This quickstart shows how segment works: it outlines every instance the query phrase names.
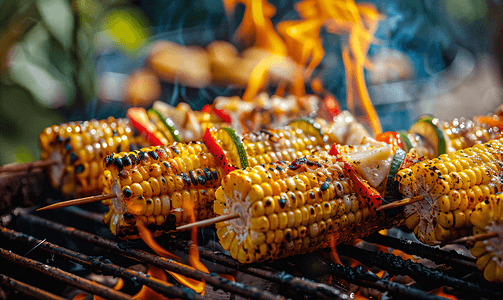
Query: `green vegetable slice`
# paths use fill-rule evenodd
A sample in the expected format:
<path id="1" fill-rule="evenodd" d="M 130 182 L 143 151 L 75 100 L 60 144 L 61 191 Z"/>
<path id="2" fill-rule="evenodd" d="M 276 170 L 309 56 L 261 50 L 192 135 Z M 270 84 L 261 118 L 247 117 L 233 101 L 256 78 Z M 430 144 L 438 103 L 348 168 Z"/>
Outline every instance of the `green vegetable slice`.
<path id="1" fill-rule="evenodd" d="M 248 167 L 248 159 L 244 145 L 240 138 L 232 128 L 228 127 L 224 127 L 217 131 L 217 138 L 221 143 L 222 148 L 227 151 L 227 155 L 231 163 L 235 163 L 238 167 L 243 169 Z"/>
<path id="2" fill-rule="evenodd" d="M 395 179 L 396 175 L 400 168 L 406 156 L 406 152 L 402 149 L 398 148 L 393 157 L 391 164 L 390 169 L 388 173 L 385 194 L 392 197 L 398 195 L 398 183 Z"/>
<path id="3" fill-rule="evenodd" d="M 408 133 L 420 135 L 428 144 L 432 146 L 434 150 L 433 157 L 437 157 L 442 154 L 446 154 L 446 141 L 443 132 L 434 122 L 434 118 L 430 117 L 425 117 L 416 121 L 412 126 Z"/>
<path id="4" fill-rule="evenodd" d="M 413 148 L 412 144 L 410 140 L 407 135 L 407 132 L 405 131 L 398 131 L 397 133 L 399 134 L 402 142 L 403 147 L 406 149 L 403 149 L 407 152 L 411 149 Z"/>
<path id="5" fill-rule="evenodd" d="M 313 119 L 309 118 L 300 118 L 298 119 L 293 121 L 289 123 L 290 127 L 303 130 L 306 134 L 314 136 L 320 139 L 321 140 L 323 140 L 324 136 L 322 129 L 320 124 Z"/>
<path id="6" fill-rule="evenodd" d="M 159 111 L 153 108 L 150 108 L 147 112 L 148 115 L 151 120 L 157 125 L 159 121 L 163 126 L 164 126 L 166 130 L 162 130 L 171 142 L 173 141 L 177 142 L 181 142 L 181 140 L 179 136 L 179 131 L 173 126 L 175 126 L 172 120 L 168 118 L 168 119 L 163 116 Z"/>

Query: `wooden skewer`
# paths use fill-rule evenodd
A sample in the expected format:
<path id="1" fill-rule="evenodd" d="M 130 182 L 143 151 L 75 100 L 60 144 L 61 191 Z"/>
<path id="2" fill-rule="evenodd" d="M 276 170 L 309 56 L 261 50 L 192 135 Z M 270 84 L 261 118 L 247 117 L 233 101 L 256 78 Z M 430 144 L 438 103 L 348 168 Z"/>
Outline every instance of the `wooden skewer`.
<path id="1" fill-rule="evenodd" d="M 37 211 L 50 210 L 54 209 L 67 207 L 72 206 L 85 204 L 89 203 L 96 202 L 108 199 L 116 198 L 118 196 L 114 193 L 110 194 L 108 194 L 92 196 L 88 197 L 75 199 L 62 202 L 60 202 L 53 204 L 37 209 Z"/>
<path id="2" fill-rule="evenodd" d="M 224 215 L 204 220 L 203 220 L 188 224 L 177 227 L 176 230 L 183 230 L 192 228 L 197 227 L 201 227 L 211 225 L 216 223 L 228 220 L 235 219 L 240 217 L 239 213 L 233 213 L 235 214 L 228 215 Z"/>
<path id="3" fill-rule="evenodd" d="M 465 237 L 454 240 L 450 243 L 457 244 L 467 244 L 474 243 L 478 241 L 481 241 L 496 237 L 499 235 L 498 232 L 494 232 L 490 233 L 486 233 L 470 236 Z"/>
<path id="4" fill-rule="evenodd" d="M 425 198 L 421 195 L 410 198 L 406 198 L 398 201 L 392 202 L 388 204 L 383 205 L 377 208 L 376 211 L 379 211 L 399 207 L 413 203 L 423 200 Z"/>
<path id="5" fill-rule="evenodd" d="M 50 159 L 46 159 L 48 160 L 41 160 L 23 163 L 22 164 L 16 163 L 9 164 L 2 166 L 0 166 L 0 173 L 5 172 L 14 172 L 25 171 L 33 168 L 42 167 L 46 167 L 57 163 L 57 161 Z"/>

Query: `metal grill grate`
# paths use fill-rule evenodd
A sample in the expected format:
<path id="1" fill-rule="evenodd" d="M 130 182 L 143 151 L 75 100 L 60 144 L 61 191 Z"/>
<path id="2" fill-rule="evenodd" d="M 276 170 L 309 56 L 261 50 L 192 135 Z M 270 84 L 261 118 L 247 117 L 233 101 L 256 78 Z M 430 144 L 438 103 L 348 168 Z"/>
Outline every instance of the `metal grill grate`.
<path id="1" fill-rule="evenodd" d="M 459 298 L 473 298 L 502 299 L 503 293 L 497 286 L 484 282 L 476 269 L 474 260 L 465 256 L 412 242 L 375 234 L 367 238 L 367 242 L 387 246 L 434 261 L 442 267 L 434 269 L 397 257 L 392 254 L 344 245 L 336 247 L 341 256 L 352 258 L 369 267 L 377 267 L 386 271 L 391 275 L 407 275 L 416 280 L 410 285 L 379 277 L 361 267 L 347 267 L 325 262 L 324 274 L 303 273 L 304 263 L 310 260 L 309 256 L 297 256 L 277 261 L 271 264 L 242 265 L 226 254 L 206 246 L 199 246 L 200 257 L 222 269 L 229 270 L 234 274 L 241 273 L 257 279 L 279 287 L 277 292 L 267 290 L 260 286 L 247 282 L 235 282 L 221 277 L 214 273 L 207 274 L 181 265 L 151 253 L 143 248 L 142 241 L 124 242 L 103 237 L 104 228 L 101 224 L 101 214 L 73 207 L 54 212 L 44 219 L 30 209 L 16 208 L 13 213 L 2 218 L 0 241 L 0 261 L 15 267 L 2 270 L 0 285 L 5 289 L 4 294 L 18 293 L 40 299 L 58 299 L 68 296 L 60 293 L 45 282 L 57 282 L 62 286 L 68 286 L 109 299 L 130 299 L 133 293 L 118 291 L 85 278 L 85 274 L 93 273 L 121 277 L 132 286 L 145 285 L 169 298 L 192 299 L 205 298 L 186 287 L 159 282 L 131 266 L 138 264 L 148 264 L 198 280 L 204 280 L 213 292 L 220 290 L 222 299 L 240 297 L 255 299 L 349 299 L 354 286 L 369 288 L 375 291 L 387 292 L 385 297 L 420 299 L 443 299 L 427 291 L 443 285 Z M 187 253 L 191 242 L 180 236 L 163 245 L 181 253 Z M 335 280 L 330 284 L 322 277 L 328 275 Z M 84 231 L 68 225 L 77 222 Z M 48 257 L 52 257 L 45 263 L 41 262 Z M 323 255 L 323 251 L 315 255 Z M 15 271 L 19 268 L 25 271 Z"/>

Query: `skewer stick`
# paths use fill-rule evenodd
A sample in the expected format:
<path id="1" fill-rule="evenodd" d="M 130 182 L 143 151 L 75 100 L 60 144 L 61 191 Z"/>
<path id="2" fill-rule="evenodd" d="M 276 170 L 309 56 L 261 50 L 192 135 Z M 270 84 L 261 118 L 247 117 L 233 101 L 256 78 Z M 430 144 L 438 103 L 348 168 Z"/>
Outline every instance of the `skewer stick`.
<path id="1" fill-rule="evenodd" d="M 22 164 L 16 163 L 9 164 L 2 166 L 0 166 L 0 173 L 5 172 L 14 172 L 25 171 L 33 168 L 42 167 L 46 167 L 57 163 L 57 161 L 50 159 L 46 159 L 48 160 L 41 160 L 23 163 Z"/>
<path id="2" fill-rule="evenodd" d="M 92 196 L 88 197 L 75 199 L 57 203 L 53 204 L 37 209 L 37 211 L 50 210 L 54 209 L 67 207 L 72 206 L 85 204 L 89 203 L 96 202 L 108 199 L 116 198 L 118 196 L 114 193 L 110 194 L 108 194 Z"/>
<path id="3" fill-rule="evenodd" d="M 457 239 L 451 242 L 451 243 L 456 244 L 467 244 L 474 243 L 480 241 L 486 240 L 491 238 L 496 237 L 499 235 L 498 232 L 494 232 L 490 233 L 486 233 L 470 236 L 465 237 Z"/>
<path id="4" fill-rule="evenodd" d="M 376 211 L 387 210 L 385 209 L 390 209 L 403 206 L 420 201 L 424 199 L 425 198 L 421 195 L 410 198 L 407 198 L 387 204 L 380 206 L 376 209 Z"/>
<path id="5" fill-rule="evenodd" d="M 177 227 L 176 230 L 183 230 L 192 228 L 197 227 L 201 227 L 210 225 L 215 224 L 215 223 L 229 220 L 238 218 L 240 217 L 239 213 L 233 213 L 235 214 L 228 215 L 224 215 L 204 220 L 203 220 L 188 224 Z"/>

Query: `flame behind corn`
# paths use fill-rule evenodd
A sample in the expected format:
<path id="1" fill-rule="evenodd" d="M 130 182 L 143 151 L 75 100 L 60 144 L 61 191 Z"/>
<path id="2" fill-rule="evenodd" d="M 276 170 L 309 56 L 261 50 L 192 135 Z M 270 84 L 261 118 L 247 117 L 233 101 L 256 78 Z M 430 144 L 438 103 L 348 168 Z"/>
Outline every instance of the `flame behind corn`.
<path id="1" fill-rule="evenodd" d="M 503 140 L 495 140 L 451 153 L 441 155 L 437 158 L 420 162 L 399 171 L 395 179 L 400 183 L 399 189 L 407 198 L 423 194 L 424 200 L 405 206 L 404 211 L 406 218 L 405 224 L 414 231 L 419 240 L 428 244 L 432 244 L 438 241 L 445 241 L 469 234 L 472 229 L 470 217 L 477 204 L 489 199 L 501 190 L 501 181 L 503 176 L 500 170 L 502 166 L 498 161 L 502 159 Z"/>

